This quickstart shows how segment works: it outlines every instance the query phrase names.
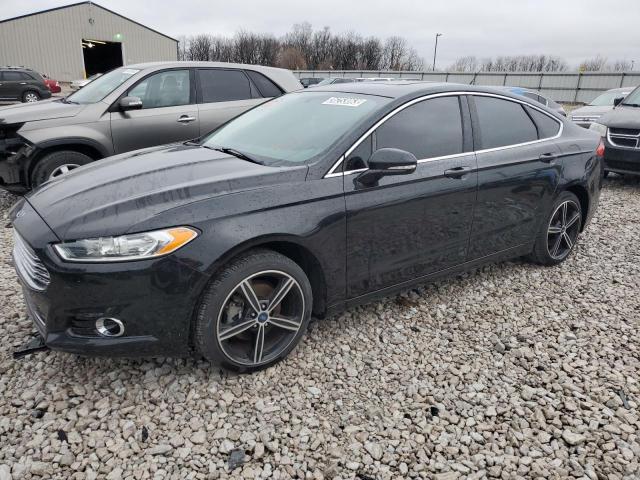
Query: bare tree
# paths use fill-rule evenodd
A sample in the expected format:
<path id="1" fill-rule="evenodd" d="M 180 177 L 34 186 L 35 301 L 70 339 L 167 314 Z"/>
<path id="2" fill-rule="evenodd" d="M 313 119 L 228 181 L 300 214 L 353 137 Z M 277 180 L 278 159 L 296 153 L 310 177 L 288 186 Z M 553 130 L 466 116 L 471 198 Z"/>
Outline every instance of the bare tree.
<path id="1" fill-rule="evenodd" d="M 186 51 L 186 56 L 188 60 L 197 61 L 207 61 L 211 59 L 212 36 L 205 34 L 200 34 L 190 39 Z"/>
<path id="2" fill-rule="evenodd" d="M 310 56 L 308 59 L 308 67 L 314 69 L 322 68 L 321 69 L 333 68 L 333 56 L 335 40 L 328 27 L 324 27 L 323 29 L 314 32 L 311 44 L 311 51 Z"/>
<path id="3" fill-rule="evenodd" d="M 474 56 L 464 56 L 457 59 L 454 63 L 450 65 L 448 69 L 454 72 L 474 72 L 478 70 L 478 59 Z"/>
<path id="4" fill-rule="evenodd" d="M 228 62 L 235 62 L 237 59 L 235 53 L 235 48 L 234 41 L 226 37 L 218 36 L 212 38 L 212 43 L 210 52 L 211 60 L 215 61 Z"/>
<path id="5" fill-rule="evenodd" d="M 383 61 L 382 63 L 383 69 L 396 70 L 401 70 L 403 60 L 407 53 L 407 40 L 398 36 L 392 36 L 385 41 L 383 53 Z"/>
<path id="6" fill-rule="evenodd" d="M 596 72 L 601 71 L 606 69 L 607 62 L 607 58 L 597 55 L 598 56 L 588 59 L 584 60 L 579 67 L 580 72 Z"/>
<path id="7" fill-rule="evenodd" d="M 616 72 L 622 72 L 631 71 L 632 69 L 632 62 L 627 60 L 616 60 L 613 64 L 612 69 Z"/>
<path id="8" fill-rule="evenodd" d="M 306 60 L 304 54 L 299 50 L 293 47 L 288 47 L 283 49 L 280 53 L 278 61 L 278 66 L 282 68 L 293 70 L 302 70 L 307 68 Z"/>

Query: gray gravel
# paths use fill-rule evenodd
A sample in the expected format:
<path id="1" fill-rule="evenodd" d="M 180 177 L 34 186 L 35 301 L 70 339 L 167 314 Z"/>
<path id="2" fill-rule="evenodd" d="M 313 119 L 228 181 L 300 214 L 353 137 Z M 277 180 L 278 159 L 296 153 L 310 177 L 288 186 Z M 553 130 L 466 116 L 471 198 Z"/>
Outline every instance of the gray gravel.
<path id="1" fill-rule="evenodd" d="M 416 289 L 320 322 L 286 361 L 256 375 L 229 375 L 201 361 L 168 359 L 140 360 L 85 359 L 62 353 L 45 353 L 15 362 L 10 353 L 32 332 L 10 262 L 11 230 L 0 228 L 0 480 L 24 478 L 161 478 L 386 479 L 539 478 L 640 479 L 640 384 L 640 182 L 616 177 L 608 181 L 596 219 L 580 241 L 576 253 L 561 267 L 544 268 L 517 261 L 488 266 L 478 271 Z M 4 213 L 11 198 L 0 197 Z"/>

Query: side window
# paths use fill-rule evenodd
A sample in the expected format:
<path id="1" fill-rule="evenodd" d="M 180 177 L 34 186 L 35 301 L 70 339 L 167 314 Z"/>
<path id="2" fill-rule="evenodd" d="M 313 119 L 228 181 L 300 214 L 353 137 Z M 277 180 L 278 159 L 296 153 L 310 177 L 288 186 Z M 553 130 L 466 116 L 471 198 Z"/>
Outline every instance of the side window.
<path id="1" fill-rule="evenodd" d="M 201 99 L 202 103 L 207 103 L 231 101 L 248 99 L 252 98 L 249 80 L 243 72 L 238 70 L 202 69 L 197 71 L 201 93 Z"/>
<path id="2" fill-rule="evenodd" d="M 456 154 L 463 152 L 463 131 L 459 100 L 457 96 L 441 97 L 423 101 L 406 108 L 392 117 L 376 130 L 376 148 L 398 148 L 411 152 L 419 159 L 425 159 Z"/>
<path id="3" fill-rule="evenodd" d="M 346 159 L 344 170 L 348 171 L 367 168 L 367 163 L 373 151 L 373 135 L 370 135 L 360 143 Z"/>
<path id="4" fill-rule="evenodd" d="M 536 127 L 520 103 L 490 97 L 474 96 L 480 130 L 480 135 L 483 149 L 493 148 L 523 143 L 538 140 L 538 133 Z"/>
<path id="5" fill-rule="evenodd" d="M 282 90 L 276 85 L 272 81 L 262 74 L 258 72 L 250 70 L 246 70 L 247 75 L 248 75 L 259 90 L 262 96 L 267 98 L 270 97 L 276 97 L 282 95 Z"/>
<path id="6" fill-rule="evenodd" d="M 526 109 L 529 114 L 536 124 L 538 128 L 538 138 L 541 139 L 550 138 L 555 136 L 559 133 L 560 125 L 558 121 L 554 120 L 547 115 L 533 108 L 527 106 Z"/>
<path id="7" fill-rule="evenodd" d="M 5 71 L 3 74 L 3 80 L 6 81 L 19 81 L 23 80 L 23 78 L 21 72 L 11 71 Z"/>
<path id="8" fill-rule="evenodd" d="M 190 103 L 190 94 L 191 90 L 189 70 L 170 70 L 154 74 L 145 79 L 130 90 L 126 95 L 138 97 L 142 100 L 144 109 L 186 105 Z"/>

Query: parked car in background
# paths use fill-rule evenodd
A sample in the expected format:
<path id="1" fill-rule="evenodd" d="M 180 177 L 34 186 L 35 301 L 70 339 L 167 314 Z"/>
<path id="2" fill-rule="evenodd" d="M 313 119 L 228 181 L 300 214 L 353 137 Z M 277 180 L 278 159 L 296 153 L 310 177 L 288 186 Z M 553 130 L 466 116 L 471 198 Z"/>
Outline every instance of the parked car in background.
<path id="1" fill-rule="evenodd" d="M 32 103 L 43 99 L 51 98 L 51 93 L 46 84 L 42 76 L 38 73 L 30 69 L 22 67 L 0 67 L 0 101 L 18 101 L 26 103 Z"/>
<path id="2" fill-rule="evenodd" d="M 326 78 L 314 85 L 310 85 L 310 87 L 320 87 L 334 84 L 351 83 L 355 82 L 356 80 L 355 78 L 333 77 L 329 78 Z"/>
<path id="3" fill-rule="evenodd" d="M 634 87 L 626 87 L 608 90 L 597 97 L 590 103 L 583 107 L 576 109 L 571 112 L 571 117 L 572 121 L 585 128 L 589 128 L 593 122 L 597 122 L 600 117 L 614 108 L 614 101 L 619 98 L 623 98 L 633 91 Z"/>
<path id="4" fill-rule="evenodd" d="M 46 86 L 52 94 L 59 93 L 61 92 L 61 87 L 58 81 L 57 80 L 49 79 L 47 75 L 43 74 L 42 76 Z"/>
<path id="5" fill-rule="evenodd" d="M 75 80 L 70 83 L 70 86 L 71 90 L 75 91 L 87 85 L 87 84 L 103 75 L 102 73 L 97 73 L 93 75 L 92 75 L 87 78 L 78 80 Z"/>
<path id="6" fill-rule="evenodd" d="M 590 129 L 599 133 L 602 137 L 605 145 L 604 158 L 605 173 L 612 172 L 623 174 L 640 175 L 640 86 L 623 98 L 618 96 L 614 101 L 615 107 L 596 121 L 592 122 Z"/>
<path id="7" fill-rule="evenodd" d="M 228 368 L 247 371 L 263 368 L 281 360 L 302 340 L 312 315 L 320 318 L 374 298 L 490 262 L 527 255 L 538 264 L 557 265 L 567 259 L 598 206 L 602 172 L 599 137 L 526 98 L 475 86 L 418 82 L 356 82 L 300 90 L 250 110 L 199 141 L 160 147 L 114 157 L 53 180 L 18 204 L 10 214 L 15 233 L 14 264 L 23 285 L 27 309 L 46 345 L 53 349 L 85 355 L 120 356 L 197 355 Z"/>
<path id="8" fill-rule="evenodd" d="M 316 84 L 325 79 L 321 77 L 304 77 L 299 79 L 301 84 L 304 88 L 308 88 L 308 87 Z"/>
<path id="9" fill-rule="evenodd" d="M 497 87 L 500 89 L 508 91 L 514 94 L 523 96 L 533 100 L 549 108 L 559 114 L 566 117 L 567 115 L 566 111 L 561 105 L 554 101 L 544 96 L 537 92 L 533 91 L 520 87 Z"/>
<path id="10" fill-rule="evenodd" d="M 276 68 L 214 62 L 160 62 L 134 65 L 118 68 L 98 78 L 64 99 L 33 105 L 19 105 L 0 108 L 0 186 L 15 191 L 22 191 L 38 186 L 49 179 L 96 160 L 112 155 L 142 148 L 200 137 L 245 111 L 269 99 L 290 91 L 301 89 L 300 83 L 290 71 Z"/>

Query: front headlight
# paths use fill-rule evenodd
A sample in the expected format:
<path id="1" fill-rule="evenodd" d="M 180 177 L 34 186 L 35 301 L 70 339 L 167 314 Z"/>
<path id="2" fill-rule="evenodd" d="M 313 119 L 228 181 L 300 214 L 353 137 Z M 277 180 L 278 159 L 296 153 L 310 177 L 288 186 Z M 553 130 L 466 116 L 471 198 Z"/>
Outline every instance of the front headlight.
<path id="1" fill-rule="evenodd" d="M 138 233 L 114 237 L 106 237 L 92 238 L 54 244 L 53 247 L 64 260 L 76 262 L 112 262 L 136 260 L 158 257 L 174 252 L 194 239 L 199 234 L 194 229 L 187 227 L 175 227 L 168 229 Z"/>
<path id="2" fill-rule="evenodd" d="M 604 125 L 599 123 L 593 122 L 590 126 L 590 130 L 596 131 L 596 132 L 600 134 L 601 137 L 605 137 L 607 134 L 607 126 Z"/>

